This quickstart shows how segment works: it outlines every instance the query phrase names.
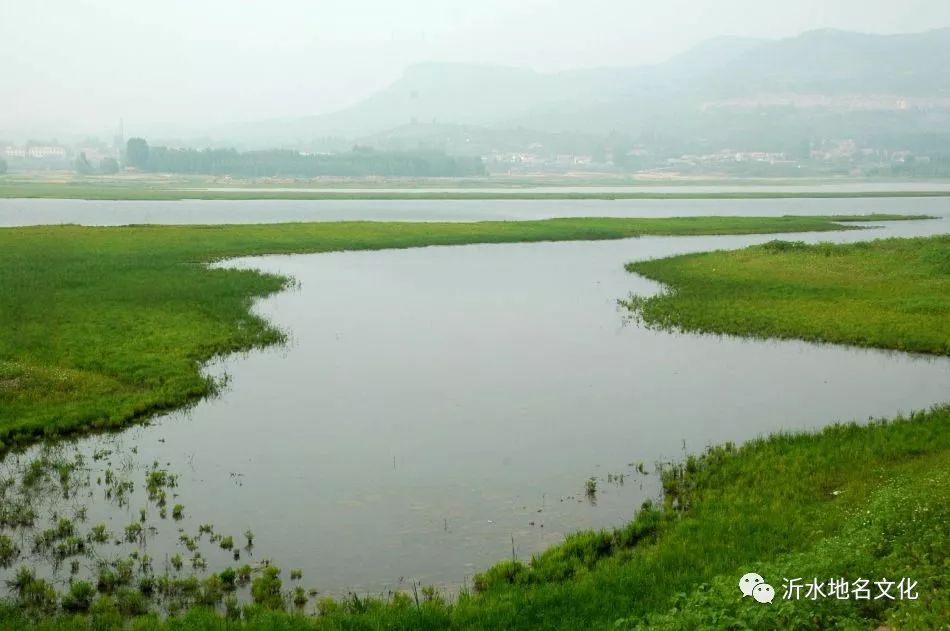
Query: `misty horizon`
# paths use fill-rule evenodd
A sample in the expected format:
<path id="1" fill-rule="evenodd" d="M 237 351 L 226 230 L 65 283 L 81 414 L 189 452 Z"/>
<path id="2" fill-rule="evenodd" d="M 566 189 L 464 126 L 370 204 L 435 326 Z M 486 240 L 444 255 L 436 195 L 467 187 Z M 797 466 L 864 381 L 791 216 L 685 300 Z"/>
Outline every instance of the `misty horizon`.
<path id="1" fill-rule="evenodd" d="M 112 3 L 94 0 L 78 3 L 50 2 L 38 6 L 21 3 L 10 7 L 0 31 L 0 50 L 14 62 L 0 88 L 0 138 L 9 141 L 90 135 L 109 139 L 124 118 L 126 135 L 199 137 L 229 124 L 303 117 L 340 111 L 397 82 L 409 67 L 421 64 L 467 64 L 521 68 L 549 74 L 575 69 L 647 66 L 665 61 L 711 39 L 727 37 L 775 40 L 823 29 L 873 33 L 922 32 L 950 24 L 950 5 L 922 0 L 867 10 L 867 3 L 845 2 L 831 9 L 816 1 L 806 6 L 726 0 L 699 9 L 678 1 L 662 7 L 632 7 L 606 0 L 580 9 L 554 7 L 550 2 L 532 2 L 513 8 L 491 2 L 479 7 L 424 2 L 400 11 L 369 0 L 355 7 L 332 3 L 316 8 L 291 0 L 261 9 L 214 2 L 193 8 L 184 3 Z"/>

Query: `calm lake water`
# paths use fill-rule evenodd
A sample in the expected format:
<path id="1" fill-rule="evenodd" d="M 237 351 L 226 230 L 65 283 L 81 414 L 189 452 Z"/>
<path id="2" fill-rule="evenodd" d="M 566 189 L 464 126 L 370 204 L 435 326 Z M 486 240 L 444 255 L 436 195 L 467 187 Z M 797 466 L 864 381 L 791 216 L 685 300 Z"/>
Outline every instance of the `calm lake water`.
<path id="1" fill-rule="evenodd" d="M 726 215 L 764 216 L 886 213 L 920 213 L 950 215 L 950 197 L 929 198 L 793 199 L 731 200 L 727 199 L 683 200 L 303 200 L 96 201 L 41 199 L 0 199 L 0 226 L 72 223 L 90 225 L 266 223 L 309 221 L 367 220 L 374 221 L 445 221 L 528 220 L 558 217 L 648 217 Z"/>
<path id="2" fill-rule="evenodd" d="M 623 271 L 627 261 L 721 248 L 736 248 L 780 237 L 810 241 L 852 241 L 886 236 L 950 232 L 948 199 L 906 200 L 805 200 L 684 202 L 690 214 L 750 213 L 907 211 L 940 214 L 942 219 L 896 223 L 866 231 L 776 236 L 645 238 L 618 241 L 489 245 L 252 258 L 226 263 L 292 275 L 300 286 L 257 303 L 256 311 L 290 334 L 287 346 L 223 358 L 209 366 L 209 373 L 229 380 L 223 395 L 113 436 L 81 439 L 76 445 L 87 455 L 106 446 L 122 454 L 123 469 L 139 472 L 156 461 L 182 476 L 176 500 L 188 509 L 181 524 L 166 523 L 150 538 L 149 553 L 158 560 L 182 551 L 177 527 L 193 532 L 204 522 L 238 538 L 248 528 L 255 530 L 257 550 L 282 568 L 302 567 L 306 584 L 327 593 L 407 588 L 411 580 L 453 586 L 471 582 L 472 574 L 514 553 L 524 559 L 579 529 L 619 526 L 660 489 L 653 463 L 677 459 L 716 443 L 907 412 L 950 399 L 950 360 L 834 346 L 658 332 L 627 323 L 616 299 L 658 290 L 657 284 Z M 589 203 L 472 202 L 471 214 L 483 205 L 504 216 L 584 214 Z M 89 522 L 106 521 L 114 532 L 135 521 L 141 502 L 120 508 L 94 500 Z M 196 207 L 255 208 L 258 215 L 270 202 L 206 202 Z M 596 504 L 583 496 L 586 479 L 600 478 Z M 230 559 L 209 554 L 210 569 L 222 569 Z M 622 474 L 624 484 L 607 483 L 608 474 Z M 637 473 L 633 465 L 643 462 L 650 474 Z M 76 203 L 94 212 L 104 204 Z"/>

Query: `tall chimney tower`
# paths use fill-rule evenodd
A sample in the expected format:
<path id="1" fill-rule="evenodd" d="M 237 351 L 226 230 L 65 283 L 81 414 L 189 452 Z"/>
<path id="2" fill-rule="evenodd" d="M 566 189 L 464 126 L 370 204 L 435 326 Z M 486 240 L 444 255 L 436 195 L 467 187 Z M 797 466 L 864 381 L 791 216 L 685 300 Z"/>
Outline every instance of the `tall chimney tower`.
<path id="1" fill-rule="evenodd" d="M 125 140 L 124 137 L 124 119 L 120 117 L 118 130 L 113 140 L 113 148 L 116 160 L 120 162 L 124 161 Z"/>

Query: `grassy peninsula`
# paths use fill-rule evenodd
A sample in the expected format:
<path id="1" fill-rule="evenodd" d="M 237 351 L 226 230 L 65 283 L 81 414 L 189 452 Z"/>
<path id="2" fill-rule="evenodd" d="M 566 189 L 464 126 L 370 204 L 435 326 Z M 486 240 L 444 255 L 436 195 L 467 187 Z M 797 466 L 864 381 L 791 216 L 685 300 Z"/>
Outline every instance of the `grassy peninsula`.
<path id="1" fill-rule="evenodd" d="M 664 283 L 669 290 L 653 297 L 631 299 L 629 305 L 649 325 L 697 331 L 765 337 L 795 338 L 945 355 L 950 353 L 950 234 L 926 238 L 881 240 L 842 245 L 776 241 L 741 250 L 704 253 L 627 264 L 627 269 Z"/>

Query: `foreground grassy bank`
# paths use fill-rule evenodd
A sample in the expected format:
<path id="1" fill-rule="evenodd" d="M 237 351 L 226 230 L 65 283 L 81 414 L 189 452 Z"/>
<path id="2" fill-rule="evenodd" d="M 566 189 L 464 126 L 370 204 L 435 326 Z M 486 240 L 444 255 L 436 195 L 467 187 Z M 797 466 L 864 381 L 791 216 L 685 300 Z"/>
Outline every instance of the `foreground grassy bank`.
<path id="1" fill-rule="evenodd" d="M 318 602 L 320 617 L 267 609 L 291 598 L 287 576 L 273 575 L 256 592 L 262 604 L 229 610 L 231 619 L 209 608 L 196 608 L 179 618 L 138 617 L 131 620 L 128 590 L 90 602 L 91 616 L 56 613 L 57 601 L 36 595 L 48 591 L 32 585 L 10 585 L 11 599 L 0 605 L 0 624 L 4 630 L 86 631 L 128 628 L 159 631 L 421 629 L 808 629 L 821 628 L 872 629 L 883 623 L 898 629 L 941 629 L 950 613 L 946 567 L 950 545 L 950 406 L 887 422 L 833 426 L 817 434 L 781 435 L 735 447 L 728 444 L 664 469 L 665 504 L 643 506 L 634 521 L 617 531 L 579 533 L 527 563 L 505 561 L 476 578 L 475 589 L 449 605 L 433 592 Z M 883 580 L 913 579 L 916 599 L 783 599 L 783 578 L 827 581 L 833 578 Z M 777 600 L 768 606 L 740 596 L 738 578 L 754 570 L 776 588 Z"/>
<path id="2" fill-rule="evenodd" d="M 950 190 L 923 190 L 859 191 L 852 192 L 787 190 L 781 191 L 665 192 L 651 189 L 651 185 L 638 185 L 638 191 L 606 192 L 596 190 L 532 191 L 520 191 L 516 188 L 504 191 L 480 190 L 476 187 L 445 191 L 414 191 L 410 188 L 404 191 L 370 190 L 362 191 L 298 190 L 258 187 L 254 190 L 205 190 L 200 187 L 191 188 L 155 182 L 138 182 L 131 184 L 120 182 L 29 182 L 0 180 L 0 198 L 30 198 L 112 200 L 331 200 L 453 200 L 531 199 L 540 200 L 575 199 L 615 200 L 632 199 L 700 199 L 851 198 L 902 198 L 950 196 Z"/>
<path id="3" fill-rule="evenodd" d="M 938 354 L 950 354 L 950 234 L 928 238 L 894 239 L 839 245 L 776 241 L 743 250 L 711 252 L 628 264 L 627 269 L 666 284 L 670 291 L 646 299 L 634 297 L 628 304 L 646 323 L 657 326 L 709 332 L 768 337 L 799 338 Z"/>
<path id="4" fill-rule="evenodd" d="M 150 226 L 103 228 L 67 226 L 0 229 L 0 445 L 81 430 L 114 427 L 156 411 L 181 406 L 211 392 L 214 385 L 199 374 L 200 364 L 215 355 L 279 341 L 282 334 L 248 312 L 252 299 L 282 289 L 287 279 L 250 271 L 209 269 L 203 264 L 218 258 L 262 254 L 554 240 L 609 239 L 646 235 L 732 234 L 837 230 L 845 227 L 835 221 L 857 220 L 863 217 L 781 217 L 775 218 L 709 217 L 662 219 L 564 219 L 530 222 L 434 223 L 387 223 L 355 222 L 237 226 Z M 903 217 L 876 215 L 869 218 L 884 220 Z"/>

